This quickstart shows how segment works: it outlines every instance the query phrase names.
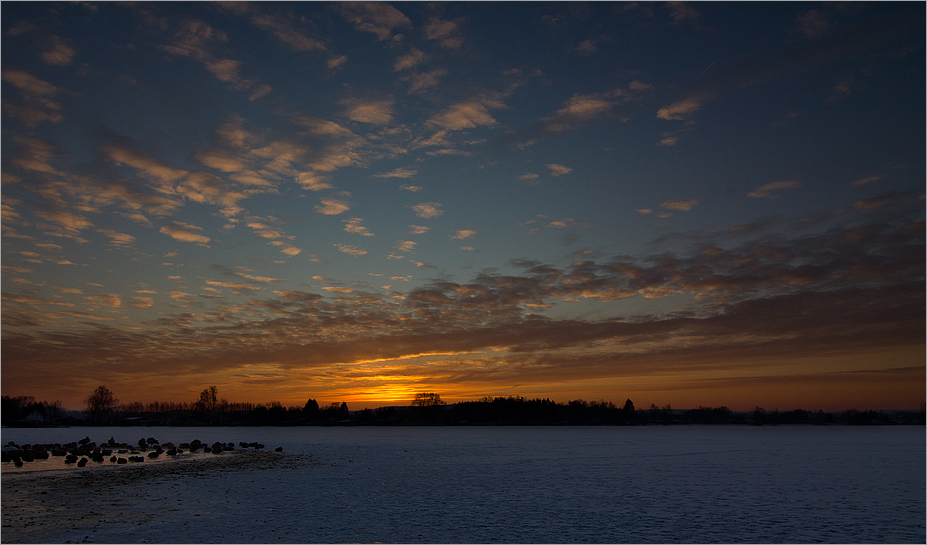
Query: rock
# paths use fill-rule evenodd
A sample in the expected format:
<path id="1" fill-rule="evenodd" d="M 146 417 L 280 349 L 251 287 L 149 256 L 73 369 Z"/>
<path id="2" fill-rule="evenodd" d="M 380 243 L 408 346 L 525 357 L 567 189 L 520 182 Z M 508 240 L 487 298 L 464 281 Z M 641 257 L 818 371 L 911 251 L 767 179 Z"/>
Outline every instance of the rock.
<path id="1" fill-rule="evenodd" d="M 148 458 L 152 459 L 156 459 L 158 458 L 160 454 L 156 451 L 153 451 L 148 454 Z"/>
<path id="2" fill-rule="evenodd" d="M 112 463 L 117 463 L 117 457 L 115 456 L 113 456 L 108 460 Z"/>

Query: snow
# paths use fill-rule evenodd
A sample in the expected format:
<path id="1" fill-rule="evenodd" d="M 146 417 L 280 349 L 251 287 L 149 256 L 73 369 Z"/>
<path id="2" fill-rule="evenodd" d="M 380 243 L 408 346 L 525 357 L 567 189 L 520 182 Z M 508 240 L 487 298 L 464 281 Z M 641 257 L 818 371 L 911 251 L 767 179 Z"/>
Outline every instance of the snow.
<path id="1" fill-rule="evenodd" d="M 159 428 L 3 429 L 2 443 L 70 442 L 88 435 L 98 443 L 112 437 L 123 443 L 152 435 L 163 442 L 262 442 L 269 450 L 281 445 L 287 455 L 303 455 L 299 463 L 221 471 L 201 470 L 186 474 L 166 472 L 137 484 L 113 484 L 102 497 L 86 497 L 82 509 L 94 515 L 48 531 L 44 541 L 200 543 L 473 542 L 768 542 L 925 543 L 925 436 L 924 427 L 758 427 L 678 426 L 668 427 Z M 75 469 L 71 471 L 122 471 L 124 466 Z M 2 466 L 6 497 L 11 463 Z"/>

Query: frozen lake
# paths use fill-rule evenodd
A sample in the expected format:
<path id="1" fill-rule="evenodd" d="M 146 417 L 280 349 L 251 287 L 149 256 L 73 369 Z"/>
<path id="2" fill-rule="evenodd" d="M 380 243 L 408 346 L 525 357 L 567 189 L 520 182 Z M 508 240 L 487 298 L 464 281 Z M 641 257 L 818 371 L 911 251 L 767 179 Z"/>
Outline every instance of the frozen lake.
<path id="1" fill-rule="evenodd" d="M 161 478 L 148 481 L 141 492 L 116 485 L 102 498 L 87 498 L 100 521 L 57 530 L 46 541 L 213 543 L 236 542 L 455 542 L 607 543 L 730 542 L 924 543 L 925 538 L 925 429 L 921 427 L 779 427 L 654 426 L 634 427 L 148 428 L 2 429 L 2 443 L 47 443 L 76 441 L 87 435 L 98 444 L 110 438 L 131 444 L 149 436 L 164 441 L 262 442 L 269 450 L 281 445 L 287 453 L 311 454 L 314 464 L 265 470 L 200 472 L 189 478 Z M 68 471 L 122 471 L 126 466 L 88 468 Z M 4 480 L 12 475 L 10 463 L 3 463 Z M 119 517 L 106 515 L 119 507 Z"/>

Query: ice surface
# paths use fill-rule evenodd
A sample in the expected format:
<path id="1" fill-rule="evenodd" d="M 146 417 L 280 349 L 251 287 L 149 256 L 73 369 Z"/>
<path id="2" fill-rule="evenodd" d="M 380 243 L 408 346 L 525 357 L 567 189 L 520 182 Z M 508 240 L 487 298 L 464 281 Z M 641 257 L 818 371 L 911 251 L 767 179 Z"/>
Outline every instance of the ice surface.
<path id="1" fill-rule="evenodd" d="M 293 453 L 313 455 L 313 464 L 237 471 L 205 471 L 190 475 L 167 475 L 136 486 L 115 486 L 102 498 L 86 498 L 94 517 L 48 534 L 45 541 L 200 543 L 479 542 L 561 543 L 572 542 L 769 542 L 888 543 L 925 542 L 925 436 L 923 427 L 748 427 L 680 426 L 666 427 L 164 428 L 3 429 L 2 444 L 70 442 L 88 435 L 95 441 L 133 442 L 143 435 L 177 443 L 197 438 L 205 443 L 255 441 Z"/>

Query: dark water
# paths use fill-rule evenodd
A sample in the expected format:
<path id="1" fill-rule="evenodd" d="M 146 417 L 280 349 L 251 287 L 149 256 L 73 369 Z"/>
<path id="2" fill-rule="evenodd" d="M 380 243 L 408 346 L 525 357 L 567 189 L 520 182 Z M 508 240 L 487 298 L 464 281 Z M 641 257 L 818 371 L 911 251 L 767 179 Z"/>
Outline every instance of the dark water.
<path id="1" fill-rule="evenodd" d="M 365 542 L 556 542 L 659 543 L 678 542 L 924 543 L 925 538 L 925 431 L 923 427 L 675 427 L 246 428 L 81 428 L 46 430 L 3 430 L 3 442 L 66 442 L 83 438 L 132 442 L 152 435 L 161 441 L 256 441 L 291 452 L 313 454 L 316 465 L 239 474 L 219 473 L 146 484 L 146 495 L 162 502 L 137 502 L 137 519 L 98 526 L 91 537 L 96 542 Z M 83 538 L 62 532 L 61 541 Z M 164 501 L 184 508 L 163 510 Z"/>

